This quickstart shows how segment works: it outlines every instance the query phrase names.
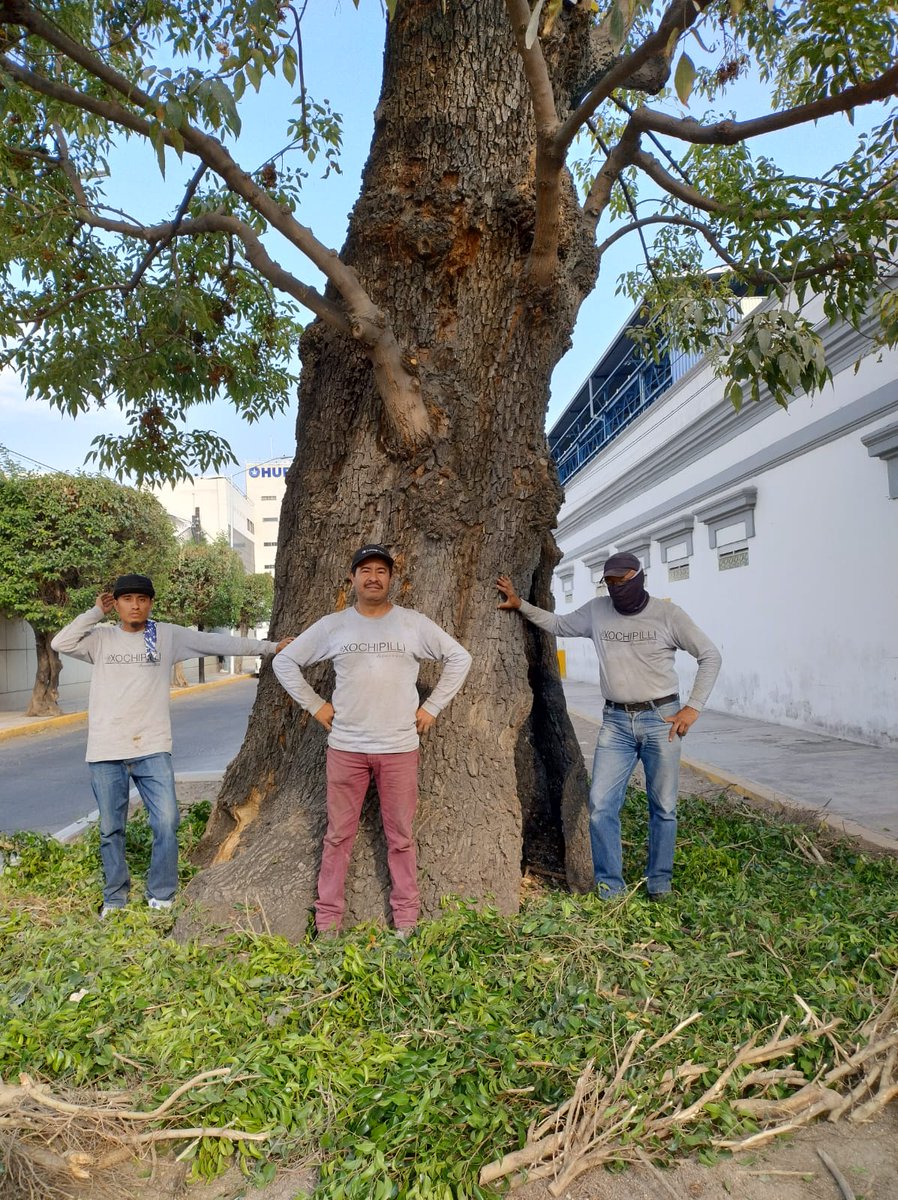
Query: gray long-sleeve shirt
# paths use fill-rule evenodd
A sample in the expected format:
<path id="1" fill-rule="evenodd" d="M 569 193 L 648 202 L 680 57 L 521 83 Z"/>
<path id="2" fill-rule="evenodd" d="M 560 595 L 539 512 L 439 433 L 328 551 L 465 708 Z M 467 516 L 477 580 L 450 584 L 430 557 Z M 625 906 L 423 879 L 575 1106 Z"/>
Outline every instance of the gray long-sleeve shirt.
<path id="1" fill-rule="evenodd" d="M 147 661 L 144 631 L 129 632 L 116 625 L 98 623 L 104 619 L 102 608 L 96 606 L 72 620 L 50 642 L 54 650 L 93 664 L 88 701 L 88 723 L 87 762 L 120 761 L 171 751 L 170 688 L 171 670 L 175 663 L 199 656 L 275 654 L 277 646 L 275 642 L 200 631 L 157 621 L 157 661 Z"/>
<path id="2" fill-rule="evenodd" d="M 652 597 L 641 613 L 630 615 L 618 613 L 610 597 L 597 597 L 571 613 L 559 616 L 521 600 L 520 613 L 537 626 L 557 636 L 591 638 L 598 654 L 601 692 L 605 699 L 621 703 L 653 700 L 679 691 L 674 655 L 678 648 L 686 651 L 698 660 L 698 670 L 687 705 L 700 711 L 708 699 L 721 667 L 721 654 L 706 634 L 675 604 Z"/>
<path id="3" fill-rule="evenodd" d="M 273 661 L 274 672 L 287 692 L 313 715 L 327 702 L 307 683 L 300 668 L 331 659 L 335 669 L 334 716 L 327 744 L 333 749 L 370 754 L 401 753 L 416 750 L 419 741 L 414 720 L 419 704 L 416 683 L 420 660 L 442 660 L 445 664 L 439 681 L 422 707 L 436 717 L 463 685 L 472 661 L 469 652 L 425 615 L 395 605 L 382 617 L 364 617 L 354 606 L 325 616 L 299 635 Z"/>

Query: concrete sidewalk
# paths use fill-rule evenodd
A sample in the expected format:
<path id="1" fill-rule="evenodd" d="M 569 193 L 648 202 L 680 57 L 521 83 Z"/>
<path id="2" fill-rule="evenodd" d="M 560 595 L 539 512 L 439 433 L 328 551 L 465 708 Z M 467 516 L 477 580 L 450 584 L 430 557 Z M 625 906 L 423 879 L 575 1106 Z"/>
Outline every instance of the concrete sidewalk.
<path id="1" fill-rule="evenodd" d="M 881 748 L 706 709 L 684 741 L 682 764 L 706 778 L 755 801 L 812 812 L 834 829 L 888 850 L 898 852 L 898 749 Z M 590 768 L 597 727 L 601 722 L 604 702 L 597 685 L 565 679 L 563 691 Z"/>

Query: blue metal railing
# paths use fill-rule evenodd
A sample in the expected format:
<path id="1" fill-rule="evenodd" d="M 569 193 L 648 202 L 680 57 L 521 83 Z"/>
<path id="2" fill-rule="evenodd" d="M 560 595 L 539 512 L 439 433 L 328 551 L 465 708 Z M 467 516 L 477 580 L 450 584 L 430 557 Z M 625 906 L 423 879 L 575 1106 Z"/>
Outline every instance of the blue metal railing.
<path id="1" fill-rule="evenodd" d="M 670 387 L 673 381 L 669 351 L 665 347 L 658 362 L 645 359 L 635 345 L 612 374 L 597 379 L 592 375 L 587 383 L 592 397 L 571 424 L 554 436 L 550 433 L 550 445 L 562 483 L 599 453 L 601 449 Z"/>

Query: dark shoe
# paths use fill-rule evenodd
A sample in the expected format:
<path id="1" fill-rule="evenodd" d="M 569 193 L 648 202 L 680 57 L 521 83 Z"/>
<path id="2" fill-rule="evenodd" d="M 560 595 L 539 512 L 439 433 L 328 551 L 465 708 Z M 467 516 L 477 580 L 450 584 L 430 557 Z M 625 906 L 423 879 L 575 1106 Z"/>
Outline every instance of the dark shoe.
<path id="1" fill-rule="evenodd" d="M 324 929 L 317 930 L 316 935 L 316 940 L 329 942 L 338 940 L 340 933 L 339 926 L 331 926 Z"/>
<path id="2" fill-rule="evenodd" d="M 648 892 L 647 895 L 649 901 L 662 903 L 670 901 L 673 894 L 671 890 L 661 892 Z"/>

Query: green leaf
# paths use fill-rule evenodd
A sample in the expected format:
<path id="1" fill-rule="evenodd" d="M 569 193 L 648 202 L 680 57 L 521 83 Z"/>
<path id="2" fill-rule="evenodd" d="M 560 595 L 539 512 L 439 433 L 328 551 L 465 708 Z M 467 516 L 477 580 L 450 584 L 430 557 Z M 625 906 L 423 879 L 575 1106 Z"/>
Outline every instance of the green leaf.
<path id="1" fill-rule="evenodd" d="M 619 52 L 625 43 L 627 34 L 625 16 L 621 0 L 614 0 L 609 19 L 609 31 L 612 48 L 615 53 Z"/>
<path id="2" fill-rule="evenodd" d="M 683 105 L 688 105 L 697 73 L 694 64 L 689 55 L 684 52 L 679 59 L 674 76 L 674 84 L 677 95 Z"/>

